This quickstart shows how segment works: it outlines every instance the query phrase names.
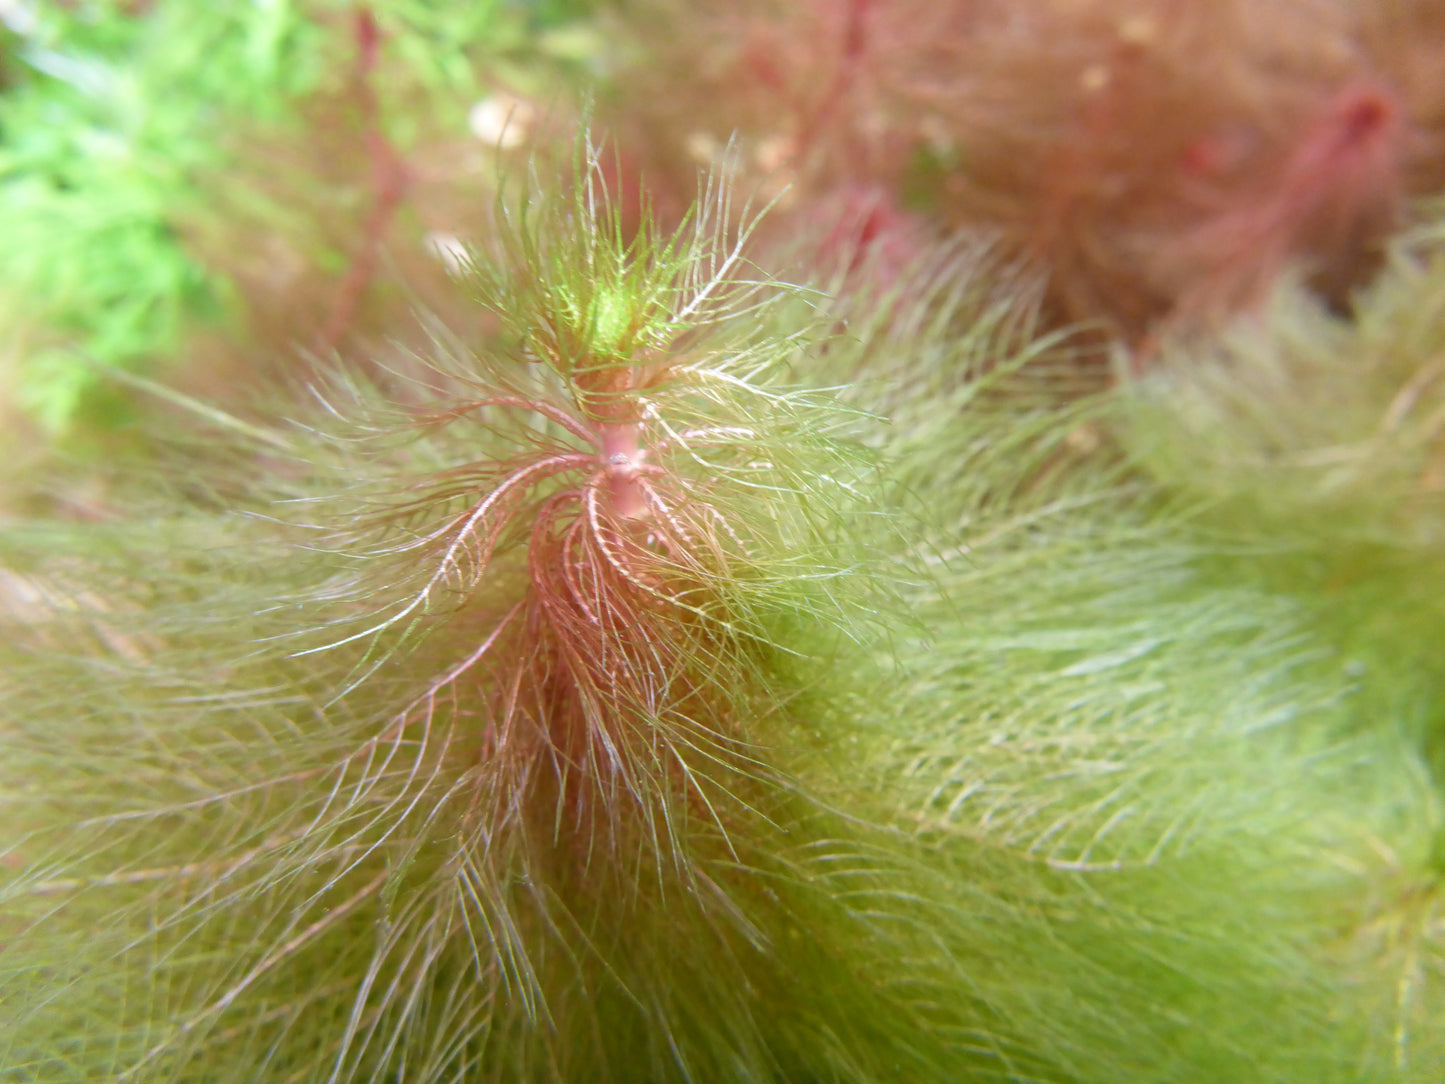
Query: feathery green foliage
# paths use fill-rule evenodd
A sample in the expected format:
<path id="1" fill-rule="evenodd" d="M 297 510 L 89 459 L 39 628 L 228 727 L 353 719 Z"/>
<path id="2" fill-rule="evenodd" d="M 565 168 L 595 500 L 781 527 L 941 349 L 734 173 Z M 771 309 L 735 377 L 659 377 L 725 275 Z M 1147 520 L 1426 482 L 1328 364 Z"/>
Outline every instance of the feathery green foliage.
<path id="1" fill-rule="evenodd" d="M 1224 340 L 1165 341 L 1151 371 L 1108 388 L 1082 340 L 1043 331 L 1037 285 L 976 240 L 911 244 L 912 267 L 868 245 L 872 215 L 792 285 L 760 271 L 758 215 L 719 174 L 675 229 L 659 227 L 626 163 L 583 140 L 567 168 L 506 177 L 487 232 L 450 266 L 477 319 L 460 330 L 436 318 L 427 350 L 326 372 L 306 394 L 238 418 L 201 404 L 156 437 L 154 475 L 119 482 L 110 522 L 5 524 L 0 550 L 0 1071 L 30 1081 L 1001 1081 L 1062 1083 L 1433 1081 L 1445 1056 L 1440 894 L 1442 859 L 1439 536 L 1441 272 L 1438 231 L 1399 245 L 1386 275 L 1349 316 L 1325 312 L 1291 288 Z M 466 84 L 461 45 L 488 27 L 544 26 L 563 9 L 396 1 L 364 10 L 416 65 L 434 43 L 442 90 Z M 311 34 L 303 9 L 277 4 L 270 25 Z M 92 27 L 158 34 L 167 21 L 125 23 L 116 10 Z M 31 73 L 5 108 L 39 100 Z M 77 302 L 83 320 L 107 320 L 107 303 Z M 862 42 L 867 4 L 843 13 Z M 511 30 L 485 46 L 505 65 Z"/>
<path id="2" fill-rule="evenodd" d="M 1131 440 L 1147 390 L 1080 395 L 1067 341 L 1041 338 L 985 249 L 955 250 L 880 301 L 824 302 L 752 269 L 719 184 L 676 234 L 627 233 L 605 192 L 598 153 L 585 148 L 566 195 L 529 190 L 501 208 L 496 244 L 474 250 L 464 285 L 498 322 L 479 346 L 443 338 L 412 369 L 331 379 L 311 418 L 253 441 L 257 490 L 232 510 L 134 516 L 84 535 L 44 528 L 7 535 L 4 793 L 15 837 L 6 849 L 3 1062 L 37 1080 L 711 1079 L 1148 1081 L 1426 1079 L 1433 1060 L 1435 785 L 1410 733 L 1359 724 L 1376 691 L 1303 596 L 1252 567 L 1274 528 L 1221 533 L 1217 505 L 1156 482 Z"/>
<path id="3" fill-rule="evenodd" d="M 326 392 L 326 411 L 347 424 L 278 435 L 297 488 L 266 517 L 195 516 L 118 529 L 114 550 L 11 558 L 18 591 L 56 597 L 9 638 L 11 656 L 36 653 L 23 682 L 7 689 L 6 790 L 26 835 L 11 851 L 5 910 L 26 932 L 6 949 L 9 1013 L 3 1058 L 38 1079 L 408 1079 L 687 1078 L 729 1063 L 751 1078 L 875 1078 L 900 1057 L 928 1066 L 906 999 L 874 996 L 867 913 L 849 899 L 883 874 L 811 825 L 825 816 L 767 763 L 766 748 L 794 728 L 768 630 L 835 610 L 821 541 L 846 508 L 856 456 L 835 451 L 828 413 L 776 380 L 801 341 L 758 339 L 755 317 L 777 285 L 749 278 L 712 191 L 679 238 L 622 238 L 587 159 L 574 197 L 515 210 L 518 235 L 477 262 L 476 288 L 506 321 L 496 346 L 466 357 L 441 351 L 422 379 L 398 379 L 381 414 L 358 383 Z M 819 923 L 855 932 L 861 952 L 831 950 L 816 940 Z M 689 981 L 698 951 L 722 969 L 707 984 Z M 55 730 L 54 682 L 67 687 L 64 734 Z M 110 1026 L 78 1022 L 101 1000 L 113 1006 Z M 255 584 L 268 584 L 271 606 L 257 609 Z M 585 277 L 586 260 L 620 277 Z"/>

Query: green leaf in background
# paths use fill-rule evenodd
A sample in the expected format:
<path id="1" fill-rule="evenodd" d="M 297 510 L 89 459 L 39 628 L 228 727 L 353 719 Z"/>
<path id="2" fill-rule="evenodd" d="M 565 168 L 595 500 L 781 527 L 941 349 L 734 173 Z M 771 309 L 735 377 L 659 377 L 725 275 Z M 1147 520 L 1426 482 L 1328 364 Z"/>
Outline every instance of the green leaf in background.
<path id="1" fill-rule="evenodd" d="M 143 370 L 176 351 L 183 322 L 216 307 L 219 284 L 185 250 L 172 225 L 177 208 L 206 198 L 198 177 L 224 160 L 226 134 L 235 123 L 279 116 L 292 98 L 317 82 L 319 34 L 286 0 L 260 0 L 247 5 L 161 4 L 139 15 L 118 3 L 86 3 L 69 10 L 16 6 L 9 19 L 16 57 L 14 84 L 0 100 L 0 292 L 8 334 L 39 342 L 36 351 L 19 359 L 15 383 L 19 405 L 53 435 L 64 432 L 81 413 L 104 365 Z"/>

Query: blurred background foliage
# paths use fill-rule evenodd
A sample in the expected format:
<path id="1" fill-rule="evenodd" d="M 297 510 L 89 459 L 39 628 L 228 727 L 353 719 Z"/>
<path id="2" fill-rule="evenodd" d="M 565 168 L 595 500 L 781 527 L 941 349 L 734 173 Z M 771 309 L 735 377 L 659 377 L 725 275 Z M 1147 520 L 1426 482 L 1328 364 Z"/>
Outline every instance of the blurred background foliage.
<path id="1" fill-rule="evenodd" d="M 557 0 L 532 3 L 389 0 L 363 7 L 334 0 L 253 0 L 228 4 L 94 0 L 65 4 L 7 0 L 0 6 L 3 89 L 0 93 L 0 325 L 9 406 L 52 439 L 117 425 L 127 417 L 123 402 L 100 378 L 104 367 L 154 374 L 176 360 L 189 328 L 222 322 L 238 303 L 230 270 L 189 242 L 196 221 L 216 212 L 217 189 L 245 170 L 251 133 L 297 131 L 307 102 L 341 88 L 357 69 L 359 53 L 385 50 L 385 95 L 425 99 L 424 107 L 378 112 L 387 137 L 404 148 L 420 139 L 422 126 L 464 129 L 468 108 L 494 82 L 541 95 L 556 73 L 588 64 L 593 42 L 583 21 L 588 4 Z"/>

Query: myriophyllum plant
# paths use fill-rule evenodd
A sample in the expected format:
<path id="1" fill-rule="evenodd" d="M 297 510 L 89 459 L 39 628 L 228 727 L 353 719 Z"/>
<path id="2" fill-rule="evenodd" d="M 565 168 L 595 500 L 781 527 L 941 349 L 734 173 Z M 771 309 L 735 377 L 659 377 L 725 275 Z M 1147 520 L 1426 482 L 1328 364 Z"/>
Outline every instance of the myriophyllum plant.
<path id="1" fill-rule="evenodd" d="M 737 1078 L 876 1077 L 880 1066 L 918 1059 L 906 1000 L 878 990 L 866 922 L 826 881 L 846 873 L 856 902 L 867 873 L 825 847 L 811 824 L 822 816 L 773 763 L 799 730 L 791 705 L 838 606 L 845 520 L 863 461 L 835 435 L 855 419 L 781 383 L 805 344 L 801 333 L 767 334 L 779 302 L 809 314 L 807 298 L 753 273 L 725 184 L 713 183 L 676 234 L 624 233 L 589 149 L 567 194 L 523 197 L 502 207 L 495 246 L 474 253 L 464 281 L 495 318 L 494 335 L 473 350 L 445 342 L 410 375 L 391 371 L 386 389 L 341 376 L 319 391 L 321 420 L 247 433 L 268 494 L 227 512 L 175 508 L 88 536 L 7 537 L 3 753 L 3 1065 L 28 1080 L 492 1080 Z M 819 944 L 820 921 L 863 939 L 849 952 Z"/>
<path id="2" fill-rule="evenodd" d="M 0 535 L 0 1068 L 26 1081 L 578 1081 L 1079 1082 L 1435 1080 L 1439 1059 L 1439 704 L 1433 663 L 1438 529 L 1437 261 L 1400 263 L 1351 327 L 1308 305 L 1215 364 L 1194 355 L 1111 392 L 1087 393 L 1058 338 L 1038 337 L 1017 277 L 996 271 L 979 245 L 951 250 L 870 302 L 860 292 L 829 302 L 758 275 L 744 256 L 751 219 L 716 182 L 676 234 L 625 226 L 605 194 L 597 154 L 584 150 L 570 183 L 500 203 L 491 242 L 457 272 L 489 328 L 471 344 L 441 335 L 425 358 L 333 377 L 293 425 L 267 427 L 201 408 L 202 439 L 175 488 L 132 486 L 124 520 L 12 528 Z"/>

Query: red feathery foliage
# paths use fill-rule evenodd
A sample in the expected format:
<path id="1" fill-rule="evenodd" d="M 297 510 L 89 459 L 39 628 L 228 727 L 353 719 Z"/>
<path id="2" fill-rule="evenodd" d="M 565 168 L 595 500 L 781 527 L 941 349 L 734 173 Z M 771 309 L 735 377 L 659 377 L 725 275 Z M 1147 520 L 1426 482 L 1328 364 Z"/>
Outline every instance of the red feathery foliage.
<path id="1" fill-rule="evenodd" d="M 784 5 L 757 0 L 638 20 L 637 30 L 651 45 L 644 68 L 628 75 L 622 102 L 633 119 L 619 124 L 650 182 L 663 191 L 690 187 L 692 170 L 736 132 L 744 182 L 790 188 L 773 234 L 816 234 L 826 255 L 839 241 L 910 249 L 942 227 L 983 231 L 1048 278 L 1050 315 L 1059 323 L 1087 322 L 1137 345 L 1163 332 L 1205 328 L 1256 305 L 1285 271 L 1298 268 L 1331 303 L 1341 304 L 1374 273 L 1385 236 L 1402 220 L 1409 197 L 1435 191 L 1445 176 L 1445 85 L 1433 60 L 1445 33 L 1439 6 L 1415 0 L 1371 4 L 1348 0 L 969 0 L 830 0 Z"/>
<path id="2" fill-rule="evenodd" d="M 958 165 L 943 179 L 941 211 L 957 224 L 1002 226 L 1010 246 L 1048 273 L 1053 306 L 1064 321 L 1101 319 L 1136 342 L 1163 321 L 1200 321 L 1250 306 L 1290 262 L 1304 262 L 1333 293 L 1346 291 L 1370 272 L 1360 259 L 1393 223 L 1403 192 L 1400 103 L 1388 84 L 1373 78 L 1352 39 L 1352 25 L 1338 4 L 1320 0 L 1267 4 L 1096 0 L 1068 4 L 1046 1 L 1027 6 L 996 6 L 979 25 L 976 60 L 935 115 Z"/>
<path id="3" fill-rule="evenodd" d="M 1158 266 L 1163 270 L 1169 258 L 1182 265 L 1173 319 L 1213 322 L 1233 312 L 1258 307 L 1290 263 L 1300 263 L 1316 287 L 1329 299 L 1341 304 L 1378 263 L 1383 239 L 1397 226 L 1403 212 L 1402 121 L 1398 98 L 1379 83 L 1361 82 L 1342 87 L 1304 125 L 1277 165 L 1236 195 L 1233 205 L 1207 209 L 1199 221 L 1182 230 L 1174 248 L 1161 250 Z M 1187 164 L 1203 178 L 1215 171 L 1208 140 L 1195 144 Z"/>
<path id="4" fill-rule="evenodd" d="M 1372 69 L 1380 73 L 1399 99 L 1405 131 L 1403 141 L 1405 187 L 1411 195 L 1433 195 L 1445 187 L 1445 68 L 1439 61 L 1445 46 L 1445 6 L 1433 0 L 1359 0 L 1355 6 L 1360 46 Z"/>
<path id="5" fill-rule="evenodd" d="M 637 177 L 644 179 L 661 215 L 686 205 L 699 167 L 716 163 L 729 145 L 735 150 L 730 166 L 742 188 L 781 196 L 759 235 L 761 242 L 796 254 L 800 233 L 812 241 L 802 255 L 815 263 L 848 265 L 883 246 L 882 266 L 895 265 L 917 250 L 928 230 L 905 210 L 900 193 L 918 135 L 913 118 L 898 109 L 895 71 L 927 48 L 941 18 L 956 19 L 958 4 L 889 3 L 878 0 L 809 0 L 803 4 L 756 0 L 748 3 L 712 3 L 679 11 L 636 11 L 626 33 L 643 41 L 646 59 L 628 74 L 623 108 L 605 118 L 634 157 Z"/>
<path id="6" fill-rule="evenodd" d="M 749 760 L 746 740 L 732 721 L 747 648 L 731 624 L 722 588 L 738 578 L 748 551 L 744 530 L 708 499 L 710 481 L 680 471 L 675 460 L 750 438 L 740 427 L 661 431 L 629 402 L 607 399 L 605 419 L 592 416 L 602 391 L 579 390 L 575 412 L 545 399 L 491 394 L 416 419 L 429 429 L 478 418 L 531 416 L 554 436 L 523 422 L 513 429 L 528 448 L 503 462 L 483 462 L 449 471 L 412 491 L 361 530 L 406 539 L 375 552 L 426 570 L 406 601 L 339 643 L 372 637 L 436 609 L 445 596 L 459 599 L 448 639 L 465 632 L 477 646 L 444 672 L 392 723 L 395 733 L 427 725 L 443 699 L 481 722 L 475 744 L 478 816 L 491 832 L 552 836 L 586 868 L 596 856 L 629 850 L 654 862 L 680 861 L 682 823 L 691 815 L 711 818 L 725 837 L 727 829 L 715 792 Z M 660 365 L 639 378 L 656 383 L 667 376 Z"/>

